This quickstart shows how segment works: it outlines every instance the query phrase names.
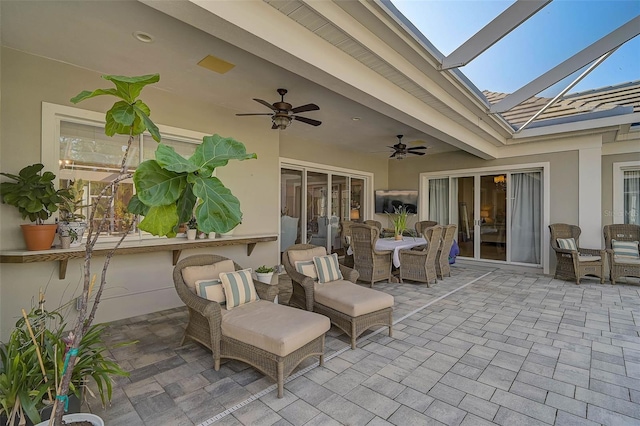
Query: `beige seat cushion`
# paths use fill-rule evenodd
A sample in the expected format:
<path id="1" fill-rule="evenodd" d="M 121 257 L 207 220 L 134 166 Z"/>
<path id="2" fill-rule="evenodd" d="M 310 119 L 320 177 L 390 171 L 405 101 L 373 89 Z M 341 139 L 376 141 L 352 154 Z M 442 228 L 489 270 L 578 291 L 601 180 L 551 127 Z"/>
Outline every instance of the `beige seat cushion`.
<path id="1" fill-rule="evenodd" d="M 623 264 L 640 265 L 640 258 L 633 258 L 625 256 L 614 256 L 615 262 L 617 264 Z"/>
<path id="2" fill-rule="evenodd" d="M 326 248 L 318 246 L 310 249 L 298 250 L 292 250 L 288 251 L 289 259 L 291 264 L 295 266 L 295 262 L 313 260 L 314 257 L 319 256 L 326 256 Z"/>
<path id="3" fill-rule="evenodd" d="M 311 312 L 276 304 L 263 300 L 260 300 L 239 306 L 230 311 L 223 310 L 221 326 L 222 334 L 280 356 L 285 356 L 296 350 L 327 332 L 330 327 L 330 322 L 327 317 Z"/>
<path id="4" fill-rule="evenodd" d="M 580 262 L 589 262 L 600 261 L 601 259 L 601 257 L 600 256 L 588 255 L 579 255 L 578 257 Z"/>
<path id="5" fill-rule="evenodd" d="M 235 269 L 233 261 L 229 259 L 212 264 L 197 266 L 189 266 L 182 269 L 182 276 L 185 283 L 193 292 L 197 294 L 196 287 L 196 281 L 201 280 L 207 280 L 218 279 L 221 272 L 234 272 Z"/>
<path id="6" fill-rule="evenodd" d="M 353 317 L 377 311 L 394 305 L 394 300 L 393 296 L 377 290 L 363 287 L 345 280 L 340 280 L 327 283 L 314 285 L 314 298 L 316 302 Z"/>

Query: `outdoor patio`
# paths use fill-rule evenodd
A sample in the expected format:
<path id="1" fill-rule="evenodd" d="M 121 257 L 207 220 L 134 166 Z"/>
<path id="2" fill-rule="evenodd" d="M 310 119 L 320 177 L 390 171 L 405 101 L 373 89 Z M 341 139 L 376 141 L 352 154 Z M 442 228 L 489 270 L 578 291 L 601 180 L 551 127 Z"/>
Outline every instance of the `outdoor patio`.
<path id="1" fill-rule="evenodd" d="M 192 342 L 179 348 L 187 310 L 173 309 L 113 323 L 109 338 L 112 343 L 138 339 L 138 344 L 112 350 L 112 354 L 132 375 L 116 382 L 112 407 L 104 410 L 94 401 L 89 409 L 103 417 L 107 426 L 220 424 L 225 425 L 482 425 L 486 424 L 519 425 L 555 424 L 559 425 L 640 424 L 640 286 L 638 280 L 629 280 L 630 284 L 600 285 L 597 279 L 585 279 L 580 286 L 543 275 L 489 267 L 454 265 L 451 276 L 427 289 L 426 285 L 377 283 L 374 287 L 395 296 L 394 337 L 390 338 L 383 332 L 366 333 L 359 341 L 357 350 L 351 350 L 347 338 L 334 328 L 328 333 L 325 348 L 325 367 L 319 368 L 316 360 L 309 360 L 286 382 L 284 398 L 276 398 L 275 383 L 243 364 L 232 360 L 223 364 L 219 372 L 213 371 L 211 353 Z"/>

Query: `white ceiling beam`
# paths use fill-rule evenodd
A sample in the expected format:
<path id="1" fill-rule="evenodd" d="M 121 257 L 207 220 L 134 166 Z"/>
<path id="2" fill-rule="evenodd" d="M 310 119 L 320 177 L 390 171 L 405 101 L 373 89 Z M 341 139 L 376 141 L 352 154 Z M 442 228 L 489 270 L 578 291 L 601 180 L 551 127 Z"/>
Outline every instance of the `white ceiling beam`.
<path id="1" fill-rule="evenodd" d="M 442 70 L 461 67 L 467 64 L 500 40 L 549 3 L 552 0 L 518 0 L 461 45 L 453 52 L 443 59 L 439 69 Z"/>
<path id="2" fill-rule="evenodd" d="M 602 56 L 596 61 L 589 66 L 586 70 L 552 99 L 544 106 L 538 111 L 521 126 L 518 129 L 515 133 L 518 133 L 522 131 L 532 122 L 543 113 L 550 107 L 559 99 L 576 85 L 594 69 L 596 68 L 604 61 L 614 53 L 618 49 L 614 49 Z"/>
<path id="3" fill-rule="evenodd" d="M 638 16 L 589 46 L 511 94 L 507 96 L 497 103 L 492 105 L 490 109 L 490 113 L 498 113 L 507 111 L 519 104 L 532 97 L 602 56 L 640 34 L 640 16 Z"/>

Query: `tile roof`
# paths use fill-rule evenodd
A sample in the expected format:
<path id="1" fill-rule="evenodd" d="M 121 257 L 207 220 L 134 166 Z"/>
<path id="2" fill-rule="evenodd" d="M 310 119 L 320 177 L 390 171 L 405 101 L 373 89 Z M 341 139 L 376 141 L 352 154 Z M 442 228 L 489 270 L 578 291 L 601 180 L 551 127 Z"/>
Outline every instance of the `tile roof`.
<path id="1" fill-rule="evenodd" d="M 531 126 L 537 126 L 557 123 L 560 120 L 565 121 L 576 121 L 581 119 L 596 118 L 591 115 L 601 116 L 622 114 L 623 113 L 640 112 L 640 80 L 571 94 L 558 100 L 535 120 Z M 528 120 L 553 98 L 533 97 L 500 115 L 517 129 Z M 489 103 L 494 104 L 506 97 L 509 94 L 486 91 L 482 91 Z M 580 114 L 593 113 L 587 116 L 580 117 Z"/>

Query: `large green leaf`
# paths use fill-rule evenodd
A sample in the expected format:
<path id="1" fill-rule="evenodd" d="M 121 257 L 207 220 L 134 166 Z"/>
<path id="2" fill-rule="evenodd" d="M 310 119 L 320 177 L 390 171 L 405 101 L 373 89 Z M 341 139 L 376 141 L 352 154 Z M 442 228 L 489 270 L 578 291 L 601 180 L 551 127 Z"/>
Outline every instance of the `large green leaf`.
<path id="1" fill-rule="evenodd" d="M 186 174 L 179 174 L 162 168 L 156 160 L 147 160 L 139 165 L 134 174 L 133 178 L 139 200 L 149 206 L 160 206 L 175 203 L 182 193 L 187 183 Z"/>
<path id="2" fill-rule="evenodd" d="M 190 173 L 199 170 L 198 166 L 192 163 L 192 162 L 178 154 L 173 147 L 162 144 L 159 144 L 155 153 L 155 158 L 159 165 L 165 169 L 178 173 Z"/>
<path id="3" fill-rule="evenodd" d="M 129 134 L 131 127 L 129 126 L 118 123 L 113 117 L 112 111 L 108 111 L 105 117 L 106 121 L 105 128 L 105 134 L 110 137 L 116 134 Z"/>
<path id="4" fill-rule="evenodd" d="M 111 88 L 109 89 L 98 89 L 92 92 L 90 91 L 83 91 L 71 99 L 72 103 L 76 104 L 86 99 L 92 98 L 97 96 L 106 95 L 111 95 L 119 97 L 116 89 Z"/>
<path id="5" fill-rule="evenodd" d="M 140 201 L 136 193 L 131 198 L 128 204 L 127 209 L 129 213 L 136 214 L 144 216 L 148 213 L 149 207 Z"/>
<path id="6" fill-rule="evenodd" d="M 133 106 L 134 111 L 139 119 L 140 119 L 140 123 L 143 128 L 138 134 L 143 132 L 144 130 L 148 130 L 156 142 L 160 142 L 161 138 L 158 127 L 153 122 L 149 117 L 150 113 L 149 107 L 141 101 L 139 99 Z"/>
<path id="7" fill-rule="evenodd" d="M 221 233 L 229 231 L 239 224 L 242 219 L 242 214 L 240 210 L 240 202 L 222 183 L 217 177 L 201 177 L 197 176 L 190 178 L 193 182 L 193 193 L 200 199 L 200 203 L 196 209 L 196 217 L 199 229 L 206 233 L 215 231 Z"/>
<path id="8" fill-rule="evenodd" d="M 126 126 L 131 126 L 135 118 L 135 114 L 132 105 L 124 101 L 116 102 L 108 112 L 110 112 L 113 119 L 119 124 Z"/>
<path id="9" fill-rule="evenodd" d="M 247 154 L 245 146 L 240 142 L 232 138 L 224 138 L 216 134 L 203 137 L 203 143 L 198 146 L 190 159 L 191 162 L 195 164 L 201 169 L 208 171 L 209 176 L 216 167 L 223 166 L 227 164 L 229 160 L 234 159 L 241 160 L 258 158 L 255 153 Z"/>
<path id="10" fill-rule="evenodd" d="M 178 216 L 175 203 L 170 205 L 156 206 L 151 207 L 146 215 L 139 225 L 139 228 L 152 234 L 158 236 L 175 237 L 174 226 L 178 221 Z"/>
<path id="11" fill-rule="evenodd" d="M 106 80 L 113 82 L 117 89 L 117 93 L 116 96 L 120 97 L 131 104 L 139 96 L 141 91 L 146 85 L 155 83 L 159 81 L 159 74 L 152 74 L 148 75 L 138 76 L 133 77 L 110 75 L 101 76 Z"/>
<path id="12" fill-rule="evenodd" d="M 191 218 L 193 214 L 193 210 L 197 200 L 196 196 L 193 193 L 191 185 L 186 185 L 185 190 L 177 201 L 176 203 L 177 211 L 179 218 L 177 225 L 181 223 L 188 222 Z"/>

